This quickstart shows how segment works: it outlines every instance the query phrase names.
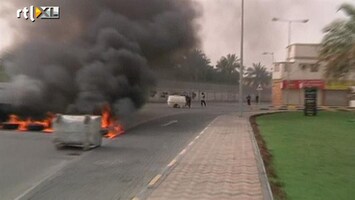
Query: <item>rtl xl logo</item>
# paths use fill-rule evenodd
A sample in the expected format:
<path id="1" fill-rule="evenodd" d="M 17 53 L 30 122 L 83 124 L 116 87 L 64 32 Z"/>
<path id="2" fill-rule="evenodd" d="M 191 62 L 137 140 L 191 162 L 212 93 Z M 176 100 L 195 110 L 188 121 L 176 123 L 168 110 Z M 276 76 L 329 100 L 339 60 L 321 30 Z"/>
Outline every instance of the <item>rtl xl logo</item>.
<path id="1" fill-rule="evenodd" d="M 38 18 L 43 19 L 59 19 L 60 17 L 60 10 L 59 6 L 39 6 L 37 7 L 33 6 L 28 7 L 24 7 L 23 9 L 18 9 L 17 12 L 17 18 L 21 18 L 21 13 L 26 20 L 29 19 L 33 22 Z"/>

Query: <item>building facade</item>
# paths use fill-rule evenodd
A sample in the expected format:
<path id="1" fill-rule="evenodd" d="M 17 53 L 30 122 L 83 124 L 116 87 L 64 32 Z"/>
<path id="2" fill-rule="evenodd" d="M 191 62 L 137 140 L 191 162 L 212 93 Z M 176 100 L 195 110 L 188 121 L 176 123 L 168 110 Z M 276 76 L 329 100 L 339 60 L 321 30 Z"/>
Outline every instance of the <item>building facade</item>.
<path id="1" fill-rule="evenodd" d="M 320 49 L 320 44 L 293 44 L 287 47 L 288 54 L 286 61 L 274 63 L 272 77 L 273 81 L 272 92 L 272 101 L 274 106 L 287 105 L 304 106 L 304 89 L 309 87 L 317 89 L 317 105 L 334 106 L 348 106 L 350 101 L 349 90 L 350 86 L 355 85 L 355 73 L 349 73 L 348 77 L 341 81 L 327 80 L 324 78 L 325 64 L 318 62 L 318 53 Z"/>

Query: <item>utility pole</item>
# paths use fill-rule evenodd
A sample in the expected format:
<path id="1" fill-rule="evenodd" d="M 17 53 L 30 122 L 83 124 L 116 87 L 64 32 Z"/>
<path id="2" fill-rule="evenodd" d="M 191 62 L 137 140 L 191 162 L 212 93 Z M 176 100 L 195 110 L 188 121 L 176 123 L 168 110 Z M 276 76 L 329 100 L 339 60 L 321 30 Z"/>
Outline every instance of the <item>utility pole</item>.
<path id="1" fill-rule="evenodd" d="M 239 103 L 240 117 L 244 116 L 243 115 L 243 70 L 244 72 L 243 65 L 243 49 L 244 31 L 244 0 L 241 0 L 241 41 L 240 58 L 240 69 L 239 86 Z"/>
<path id="2" fill-rule="evenodd" d="M 288 44 L 287 48 L 289 49 L 291 44 L 291 39 L 292 23 L 306 23 L 310 20 L 308 19 L 294 20 L 286 19 L 276 18 L 272 18 L 272 21 L 277 22 L 283 22 L 288 23 Z M 289 78 L 290 72 L 290 67 L 289 63 L 286 63 L 285 66 L 286 69 L 287 67 L 287 71 L 286 88 L 286 105 L 288 105 L 289 101 L 289 82 L 290 76 Z M 289 50 L 288 53 L 288 60 L 286 61 L 289 61 Z"/>

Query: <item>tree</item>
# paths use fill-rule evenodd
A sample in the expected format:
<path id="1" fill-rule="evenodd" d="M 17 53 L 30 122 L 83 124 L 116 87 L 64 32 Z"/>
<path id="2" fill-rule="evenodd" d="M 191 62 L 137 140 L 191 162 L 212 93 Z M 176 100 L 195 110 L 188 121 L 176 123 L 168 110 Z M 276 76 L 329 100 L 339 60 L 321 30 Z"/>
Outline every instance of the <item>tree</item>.
<path id="1" fill-rule="evenodd" d="M 213 69 L 211 65 L 210 64 L 210 59 L 206 56 L 204 52 L 198 49 L 195 49 L 190 51 L 187 55 L 183 56 L 180 63 L 177 68 L 179 73 L 180 78 L 195 81 L 206 81 L 209 73 L 211 73 L 212 69 Z"/>
<path id="2" fill-rule="evenodd" d="M 233 83 L 237 83 L 239 78 L 239 73 L 240 63 L 238 57 L 234 54 L 229 54 L 226 56 L 222 56 L 217 62 L 216 69 L 219 74 L 220 79 L 224 81 L 223 82 Z"/>
<path id="3" fill-rule="evenodd" d="M 247 68 L 246 76 L 245 81 L 246 85 L 253 88 L 257 88 L 259 84 L 263 87 L 264 87 L 270 84 L 271 80 L 271 73 L 267 71 L 266 67 L 264 66 L 260 63 L 253 63 L 253 67 L 251 67 Z"/>
<path id="4" fill-rule="evenodd" d="M 325 34 L 322 40 L 320 54 L 320 61 L 324 61 L 326 63 L 326 67 L 325 76 L 332 79 L 340 79 L 345 77 L 348 72 L 355 69 L 355 7 L 349 4 L 344 4 L 338 9 L 344 11 L 348 18 L 343 20 L 339 20 L 333 21 L 330 25 L 326 26 L 323 30 Z"/>
<path id="5" fill-rule="evenodd" d="M 223 73 L 226 74 L 230 75 L 238 71 L 236 70 L 239 69 L 240 66 L 238 57 L 234 54 L 229 54 L 226 56 L 221 57 L 219 61 L 217 61 L 217 63 L 216 67 L 218 71 Z"/>

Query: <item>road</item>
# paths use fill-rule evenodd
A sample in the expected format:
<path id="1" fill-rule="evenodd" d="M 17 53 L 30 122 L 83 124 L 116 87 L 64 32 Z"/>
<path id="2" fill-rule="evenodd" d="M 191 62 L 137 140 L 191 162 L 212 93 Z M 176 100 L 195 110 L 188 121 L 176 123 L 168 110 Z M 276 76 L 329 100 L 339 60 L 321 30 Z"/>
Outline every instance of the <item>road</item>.
<path id="1" fill-rule="evenodd" d="M 213 104 L 206 108 L 201 108 L 195 105 L 192 109 L 171 109 L 162 104 L 148 104 L 140 112 L 123 120 L 125 124 L 129 129 L 124 135 L 113 140 L 105 140 L 103 146 L 88 152 L 84 152 L 79 149 L 68 148 L 60 151 L 56 150 L 51 142 L 52 136 L 34 132 L 30 133 L 23 133 L 4 131 L 0 131 L 0 199 L 31 199 L 36 200 L 61 199 L 93 199 L 130 199 L 142 190 L 156 174 L 157 174 L 201 131 L 216 117 L 221 114 L 236 111 L 237 105 L 229 104 Z"/>

